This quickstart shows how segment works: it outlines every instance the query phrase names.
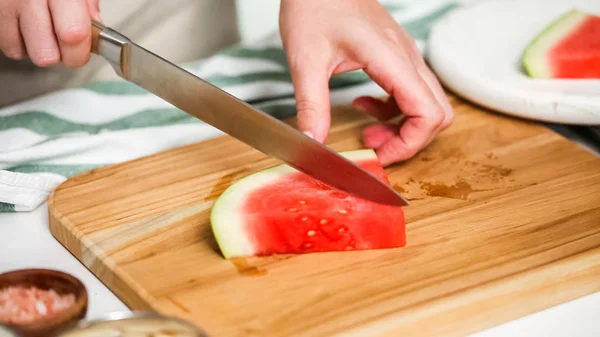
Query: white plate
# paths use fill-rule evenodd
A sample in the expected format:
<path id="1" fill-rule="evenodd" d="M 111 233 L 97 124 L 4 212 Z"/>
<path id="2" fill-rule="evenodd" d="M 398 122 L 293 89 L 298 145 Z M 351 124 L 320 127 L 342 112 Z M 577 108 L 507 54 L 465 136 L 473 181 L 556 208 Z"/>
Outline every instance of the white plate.
<path id="1" fill-rule="evenodd" d="M 516 116 L 541 121 L 569 124 L 600 125 L 600 80 L 593 79 L 579 80 L 530 79 L 521 69 L 521 56 L 526 46 L 537 33 L 553 20 L 565 12 L 574 8 L 600 15 L 600 0 L 479 0 L 473 1 L 451 12 L 437 23 L 432 30 L 428 44 L 428 59 L 431 66 L 443 83 L 460 96 L 493 110 Z"/>

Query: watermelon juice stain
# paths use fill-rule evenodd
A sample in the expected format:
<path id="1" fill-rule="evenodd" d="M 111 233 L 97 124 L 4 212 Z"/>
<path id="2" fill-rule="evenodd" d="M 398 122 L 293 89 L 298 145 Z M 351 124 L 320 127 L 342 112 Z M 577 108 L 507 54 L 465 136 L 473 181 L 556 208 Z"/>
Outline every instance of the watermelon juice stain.
<path id="1" fill-rule="evenodd" d="M 236 257 L 229 260 L 234 266 L 237 270 L 238 274 L 245 276 L 263 276 L 268 274 L 268 271 L 265 269 L 261 269 L 255 266 L 249 264 L 247 258 Z"/>

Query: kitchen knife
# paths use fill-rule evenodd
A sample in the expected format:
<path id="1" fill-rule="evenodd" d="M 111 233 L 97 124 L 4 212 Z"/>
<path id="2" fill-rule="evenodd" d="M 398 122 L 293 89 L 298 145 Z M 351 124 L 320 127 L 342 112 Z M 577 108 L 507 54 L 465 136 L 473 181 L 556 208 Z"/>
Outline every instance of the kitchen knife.
<path id="1" fill-rule="evenodd" d="M 149 91 L 183 111 L 205 122 L 268 155 L 272 156 L 328 185 L 361 198 L 388 205 L 405 206 L 409 203 L 390 186 L 337 153 L 292 127 L 277 119 L 256 109 L 215 86 L 134 43 L 124 35 L 94 20 L 92 27 L 92 37 L 91 52 L 105 58 L 112 66 L 119 76 Z"/>

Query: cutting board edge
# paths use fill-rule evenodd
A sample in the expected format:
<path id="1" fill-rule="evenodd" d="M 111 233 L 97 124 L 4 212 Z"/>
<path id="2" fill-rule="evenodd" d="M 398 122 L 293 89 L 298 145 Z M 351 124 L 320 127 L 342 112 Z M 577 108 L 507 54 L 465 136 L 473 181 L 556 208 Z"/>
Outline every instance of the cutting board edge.
<path id="1" fill-rule="evenodd" d="M 595 293 L 600 292 L 600 246 L 592 249 L 527 270 L 495 279 L 480 285 L 466 289 L 438 298 L 435 303 L 429 302 L 415 305 L 390 314 L 361 328 L 347 331 L 335 336 L 354 337 L 395 337 L 400 334 L 415 333 L 424 337 L 458 337 L 472 334 L 496 327 L 509 322 Z M 494 292 L 495 287 L 508 288 L 517 283 L 539 278 L 544 275 L 548 276 L 536 286 L 522 286 L 518 300 L 510 303 L 500 314 L 489 320 L 481 320 L 472 310 L 474 306 L 471 302 L 459 307 L 457 317 L 461 317 L 459 328 L 447 332 L 449 324 L 441 326 L 441 330 L 433 328 L 424 332 L 422 327 L 434 325 L 435 321 L 435 309 L 449 310 L 445 305 L 467 296 L 481 294 L 479 301 L 485 304 L 492 302 L 492 298 L 502 296 L 495 293 L 491 296 L 484 296 Z M 402 315 L 409 311 L 418 312 L 429 311 L 429 315 L 415 319 L 402 321 Z M 561 296 L 536 296 L 535 294 L 540 288 Z M 564 270 L 558 282 L 556 277 L 556 270 Z M 592 268 L 584 264 L 584 262 L 594 263 Z M 570 269 L 574 265 L 581 265 L 576 269 Z M 372 327 L 381 324 L 389 327 Z M 522 305 L 526 302 L 530 307 Z M 441 321 L 448 318 L 442 316 Z M 391 326 L 394 322 L 398 322 L 395 326 Z M 487 292 L 488 287 L 493 290 Z M 469 317 L 465 321 L 462 317 Z"/>
<path id="2" fill-rule="evenodd" d="M 423 330 L 418 332 L 423 336 L 437 336 L 454 337 L 463 336 L 499 326 L 503 324 L 600 291 L 600 246 L 529 270 L 505 276 L 477 286 L 459 291 L 439 298 L 434 306 L 429 302 L 410 307 L 377 319 L 365 326 L 336 334 L 336 336 L 352 337 L 356 336 L 391 337 L 401 333 L 405 334 L 407 329 L 427 323 L 430 324 L 435 310 L 439 308 L 471 294 L 483 294 L 477 302 L 488 303 L 500 295 L 485 289 L 492 288 L 498 285 L 509 288 L 516 283 L 538 278 L 543 280 L 536 286 L 522 286 L 518 301 L 513 301 L 493 319 L 483 321 L 469 311 L 473 308 L 472 302 L 464 304 L 457 311 L 467 311 L 457 315 L 469 318 L 460 322 L 461 328 L 448 331 L 433 330 L 422 335 Z M 57 218 L 57 211 L 49 208 L 49 222 L 52 235 L 131 310 L 154 310 L 161 312 L 160 305 L 152 305 L 157 301 L 149 295 L 144 298 L 137 293 L 120 274 L 118 269 L 112 269 L 114 276 L 102 272 L 102 259 L 87 261 L 83 257 L 83 251 L 90 248 L 76 245 L 75 235 Z M 396 323 L 406 310 L 418 312 L 421 305 L 429 315 L 413 320 Z M 561 296 L 535 296 L 540 287 Z M 556 270 L 564 269 L 564 275 L 556 281 Z M 443 330 L 447 330 L 449 325 L 437 325 Z M 586 261 L 595 264 L 590 268 Z M 573 265 L 580 265 L 574 270 Z M 553 276 L 544 278 L 546 274 Z M 522 305 L 526 302 L 530 307 Z M 182 310 L 181 315 L 187 314 Z"/>
<path id="3" fill-rule="evenodd" d="M 80 244 L 77 238 L 78 231 L 75 226 L 54 207 L 53 193 L 48 200 L 48 214 L 49 230 L 52 236 L 107 288 L 131 309 L 142 310 L 154 309 L 152 304 L 156 301 L 148 294 L 144 296 L 139 295 L 136 291 L 124 292 L 123 287 L 133 289 L 133 287 L 127 285 L 127 282 L 117 266 L 112 266 L 112 269 L 108 270 L 106 260 L 101 257 L 96 257 L 91 254 L 86 258 L 85 253 L 93 249 L 93 245 L 85 245 L 86 240 L 82 235 Z"/>

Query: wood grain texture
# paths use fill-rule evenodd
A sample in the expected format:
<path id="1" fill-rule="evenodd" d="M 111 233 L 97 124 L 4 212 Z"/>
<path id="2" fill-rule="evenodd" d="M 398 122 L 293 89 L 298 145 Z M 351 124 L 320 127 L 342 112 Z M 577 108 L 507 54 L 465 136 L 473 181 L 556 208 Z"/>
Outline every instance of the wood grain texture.
<path id="1" fill-rule="evenodd" d="M 600 290 L 600 158 L 536 124 L 486 112 L 451 97 L 456 113 L 455 123 L 413 160 L 387 168 L 391 182 L 412 201 L 406 209 L 408 244 L 402 249 L 224 260 L 218 251 L 208 220 L 213 201 L 235 180 L 279 162 L 228 136 L 214 139 L 113 166 L 102 168 L 71 178 L 57 189 L 49 201 L 50 225 L 53 235 L 133 309 L 153 309 L 193 321 L 213 336 L 462 336 Z M 337 151 L 360 148 L 360 129 L 374 120 L 346 107 L 333 111 L 332 131 L 327 143 Z"/>

